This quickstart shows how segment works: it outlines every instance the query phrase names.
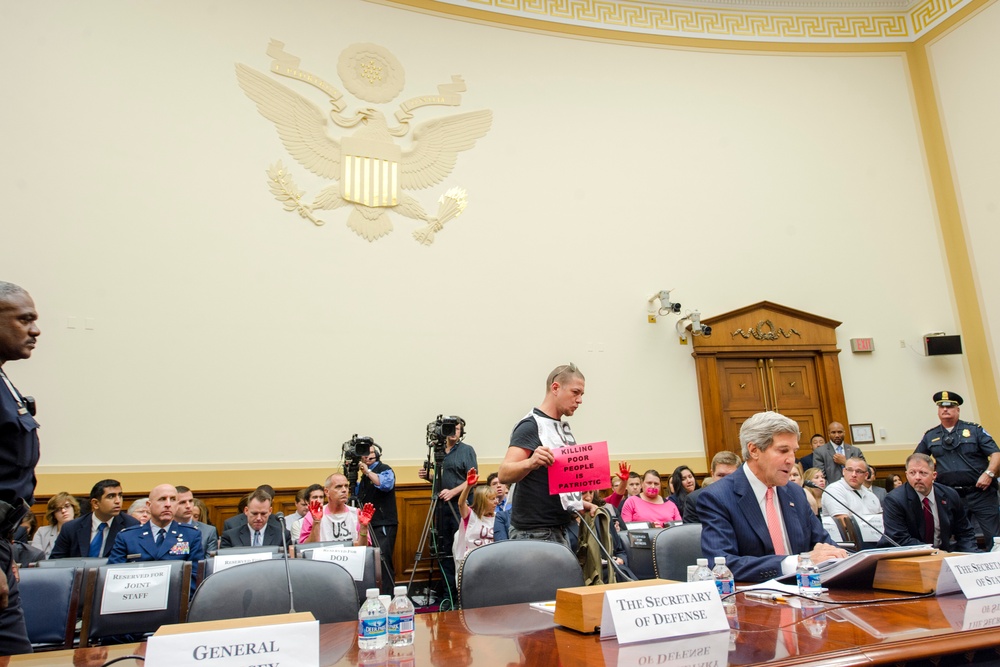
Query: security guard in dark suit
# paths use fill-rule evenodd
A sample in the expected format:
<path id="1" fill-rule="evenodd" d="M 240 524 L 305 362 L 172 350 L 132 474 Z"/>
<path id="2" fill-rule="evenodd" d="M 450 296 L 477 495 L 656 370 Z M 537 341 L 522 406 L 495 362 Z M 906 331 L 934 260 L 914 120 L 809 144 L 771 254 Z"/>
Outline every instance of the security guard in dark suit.
<path id="1" fill-rule="evenodd" d="M 959 407 L 963 402 L 962 397 L 954 392 L 942 391 L 934 394 L 933 399 L 937 405 L 940 424 L 926 432 L 915 450 L 916 453 L 930 454 L 936 461 L 938 483 L 951 487 L 959 494 L 969 515 L 978 525 L 989 549 L 995 537 L 1000 536 L 1000 513 L 998 509 L 997 475 L 1000 470 L 1000 450 L 991 435 L 979 424 L 959 420 Z"/>
<path id="2" fill-rule="evenodd" d="M 146 524 L 125 529 L 118 533 L 108 561 L 109 564 L 115 564 L 145 561 L 174 560 L 187 560 L 192 562 L 192 593 L 196 582 L 198 561 L 205 557 L 200 532 L 196 527 L 173 522 L 173 509 L 177 496 L 176 488 L 170 485 L 159 485 L 150 492 L 150 520 Z"/>

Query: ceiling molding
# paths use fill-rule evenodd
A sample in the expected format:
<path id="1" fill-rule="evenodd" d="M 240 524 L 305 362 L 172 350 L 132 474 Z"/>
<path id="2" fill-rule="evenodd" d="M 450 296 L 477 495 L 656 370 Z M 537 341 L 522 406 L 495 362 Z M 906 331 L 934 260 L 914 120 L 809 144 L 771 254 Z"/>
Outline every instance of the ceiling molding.
<path id="1" fill-rule="evenodd" d="M 416 6 L 437 13 L 467 16 L 471 10 L 479 20 L 489 21 L 492 14 L 498 22 L 509 26 L 511 20 L 557 24 L 561 31 L 609 31 L 621 38 L 622 34 L 714 40 L 800 44 L 869 44 L 914 42 L 974 0 L 689 0 L 685 2 L 670 2 L 662 0 L 412 0 L 386 3 Z"/>

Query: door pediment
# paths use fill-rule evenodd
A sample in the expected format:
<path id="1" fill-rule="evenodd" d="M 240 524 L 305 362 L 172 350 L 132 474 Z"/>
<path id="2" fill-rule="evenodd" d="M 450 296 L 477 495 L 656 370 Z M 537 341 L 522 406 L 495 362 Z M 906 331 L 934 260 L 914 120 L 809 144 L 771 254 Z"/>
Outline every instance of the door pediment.
<path id="1" fill-rule="evenodd" d="M 693 336 L 694 355 L 727 351 L 748 351 L 759 348 L 759 354 L 768 354 L 767 350 L 836 350 L 836 329 L 841 322 L 822 317 L 768 301 L 762 301 L 733 311 L 702 320 L 704 324 L 712 327 L 712 336 Z"/>

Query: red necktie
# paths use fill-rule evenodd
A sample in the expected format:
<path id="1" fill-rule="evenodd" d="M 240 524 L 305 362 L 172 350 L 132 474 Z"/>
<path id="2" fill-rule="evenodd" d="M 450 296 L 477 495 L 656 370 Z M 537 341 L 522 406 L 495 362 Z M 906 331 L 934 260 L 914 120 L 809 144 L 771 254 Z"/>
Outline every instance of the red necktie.
<path id="1" fill-rule="evenodd" d="M 769 487 L 766 492 L 765 496 L 766 514 L 766 521 L 774 549 L 774 554 L 782 556 L 787 555 L 782 534 L 780 520 L 773 502 L 774 498 L 774 491 L 773 487 Z"/>
<path id="2" fill-rule="evenodd" d="M 927 543 L 933 546 L 935 529 L 935 524 L 933 514 L 930 505 L 929 498 L 923 498 L 923 510 L 925 526 L 925 539 Z"/>

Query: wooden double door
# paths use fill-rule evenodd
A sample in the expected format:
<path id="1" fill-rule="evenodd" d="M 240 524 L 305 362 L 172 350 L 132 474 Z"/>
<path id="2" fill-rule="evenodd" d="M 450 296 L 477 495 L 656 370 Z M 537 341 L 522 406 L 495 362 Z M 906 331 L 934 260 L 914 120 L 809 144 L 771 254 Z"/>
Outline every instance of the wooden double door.
<path id="1" fill-rule="evenodd" d="M 739 430 L 743 422 L 754 413 L 771 410 L 780 413 L 798 422 L 803 441 L 807 443 L 812 434 L 825 432 L 822 426 L 824 419 L 816 368 L 816 358 L 811 356 L 741 358 L 718 358 L 717 363 L 721 408 L 724 424 L 723 449 L 740 452 Z"/>

